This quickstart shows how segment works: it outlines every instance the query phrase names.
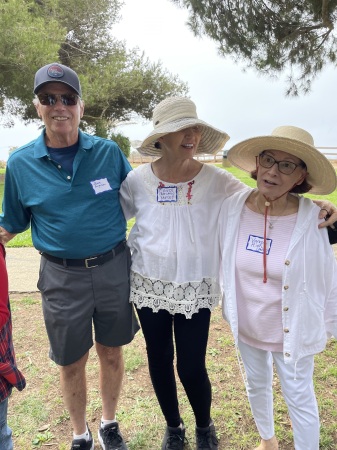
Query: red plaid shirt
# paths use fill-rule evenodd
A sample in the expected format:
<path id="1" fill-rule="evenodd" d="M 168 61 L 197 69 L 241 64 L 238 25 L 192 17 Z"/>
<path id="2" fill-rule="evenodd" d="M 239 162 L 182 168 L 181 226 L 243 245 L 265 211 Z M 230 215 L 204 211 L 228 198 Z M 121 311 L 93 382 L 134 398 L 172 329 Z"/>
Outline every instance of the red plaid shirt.
<path id="1" fill-rule="evenodd" d="M 16 365 L 15 356 L 12 339 L 12 327 L 8 295 L 8 278 L 5 263 L 5 252 L 4 248 L 0 243 L 0 401 L 4 401 L 10 394 L 14 385 L 20 391 L 26 386 L 25 378 L 17 368 Z"/>
<path id="2" fill-rule="evenodd" d="M 8 307 L 8 279 L 5 261 L 5 250 L 2 244 L 0 244 L 0 330 L 4 326 L 8 319 L 10 314 Z"/>

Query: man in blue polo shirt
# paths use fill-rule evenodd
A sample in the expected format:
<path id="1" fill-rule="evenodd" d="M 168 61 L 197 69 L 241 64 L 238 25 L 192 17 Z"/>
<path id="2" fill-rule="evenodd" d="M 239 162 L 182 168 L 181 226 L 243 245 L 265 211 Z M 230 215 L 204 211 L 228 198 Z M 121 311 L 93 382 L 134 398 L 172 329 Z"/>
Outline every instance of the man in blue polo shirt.
<path id="1" fill-rule="evenodd" d="M 0 241 L 4 243 L 31 225 L 33 245 L 42 254 L 38 287 L 41 292 L 44 317 L 50 344 L 50 358 L 59 365 L 62 394 L 73 425 L 72 450 L 94 450 L 94 441 L 86 421 L 86 382 L 85 371 L 89 350 L 93 346 L 92 323 L 95 331 L 95 344 L 100 364 L 100 386 L 102 402 L 102 420 L 97 437 L 103 449 L 127 449 L 116 421 L 116 411 L 124 370 L 122 347 L 132 340 L 139 327 L 129 300 L 129 280 L 130 254 L 125 242 L 126 222 L 121 209 L 118 196 L 120 185 L 131 168 L 127 160 L 117 145 L 112 141 L 89 135 L 79 130 L 79 124 L 84 111 L 79 78 L 72 69 L 57 63 L 53 63 L 40 68 L 35 75 L 34 91 L 36 95 L 34 102 L 37 113 L 44 123 L 45 128 L 36 140 L 16 150 L 10 157 L 7 164 L 3 205 L 3 212 L 0 216 Z"/>

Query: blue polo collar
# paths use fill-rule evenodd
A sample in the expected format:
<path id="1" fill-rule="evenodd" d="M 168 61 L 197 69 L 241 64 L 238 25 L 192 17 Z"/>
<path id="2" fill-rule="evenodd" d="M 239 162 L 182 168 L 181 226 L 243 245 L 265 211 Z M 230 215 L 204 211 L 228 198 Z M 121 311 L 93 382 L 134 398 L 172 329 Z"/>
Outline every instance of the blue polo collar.
<path id="1" fill-rule="evenodd" d="M 45 127 L 40 135 L 36 140 L 34 144 L 34 158 L 42 158 L 48 156 L 48 152 L 47 147 L 45 143 Z M 87 151 L 92 149 L 94 144 L 94 137 L 88 134 L 83 132 L 79 129 L 79 150 Z"/>

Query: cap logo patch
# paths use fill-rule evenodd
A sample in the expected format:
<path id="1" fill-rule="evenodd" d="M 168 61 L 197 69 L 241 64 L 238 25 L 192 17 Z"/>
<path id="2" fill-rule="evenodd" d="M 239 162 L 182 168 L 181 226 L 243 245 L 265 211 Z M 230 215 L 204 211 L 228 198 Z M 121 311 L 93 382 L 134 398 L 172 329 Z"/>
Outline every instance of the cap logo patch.
<path id="1" fill-rule="evenodd" d="M 47 71 L 48 76 L 52 78 L 60 78 L 64 76 L 64 70 L 58 65 L 53 65 L 49 67 Z"/>

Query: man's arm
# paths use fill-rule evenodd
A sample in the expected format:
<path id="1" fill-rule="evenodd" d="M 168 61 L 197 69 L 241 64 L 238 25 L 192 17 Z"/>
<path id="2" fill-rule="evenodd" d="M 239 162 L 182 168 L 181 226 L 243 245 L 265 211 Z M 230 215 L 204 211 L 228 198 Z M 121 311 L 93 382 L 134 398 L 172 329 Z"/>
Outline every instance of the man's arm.
<path id="1" fill-rule="evenodd" d="M 334 213 L 330 215 L 326 215 L 326 221 L 321 223 L 318 228 L 328 227 L 327 228 L 329 239 L 330 244 L 336 244 L 337 242 L 337 212 L 334 212 Z"/>
<path id="2" fill-rule="evenodd" d="M 317 200 L 313 199 L 313 202 L 321 208 L 320 210 L 319 217 L 321 219 L 325 219 L 325 222 L 323 222 L 319 224 L 319 228 L 330 227 L 337 221 L 337 208 L 332 202 L 325 200 Z"/>
<path id="3" fill-rule="evenodd" d="M 328 227 L 328 231 L 329 241 L 331 245 L 337 243 L 337 222 L 335 222 L 336 225 L 334 229 L 332 227 Z"/>
<path id="4" fill-rule="evenodd" d="M 8 241 L 12 239 L 16 236 L 16 234 L 10 233 L 2 227 L 0 225 L 0 243 L 4 245 L 7 244 Z"/>
<path id="5" fill-rule="evenodd" d="M 325 219 L 325 221 L 320 223 L 317 227 L 322 228 L 327 227 L 328 234 L 329 238 L 330 245 L 337 243 L 337 208 L 334 204 L 329 201 L 323 200 L 314 200 L 312 201 L 321 208 L 319 214 L 319 219 Z"/>
<path id="6" fill-rule="evenodd" d="M 31 214 L 30 210 L 22 204 L 20 190 L 18 186 L 18 181 L 22 178 L 12 170 L 8 160 L 6 169 L 4 189 L 2 208 L 2 212 L 0 215 L 0 242 L 5 244 L 10 240 L 15 237 L 16 234 L 24 231 L 30 227 Z"/>

